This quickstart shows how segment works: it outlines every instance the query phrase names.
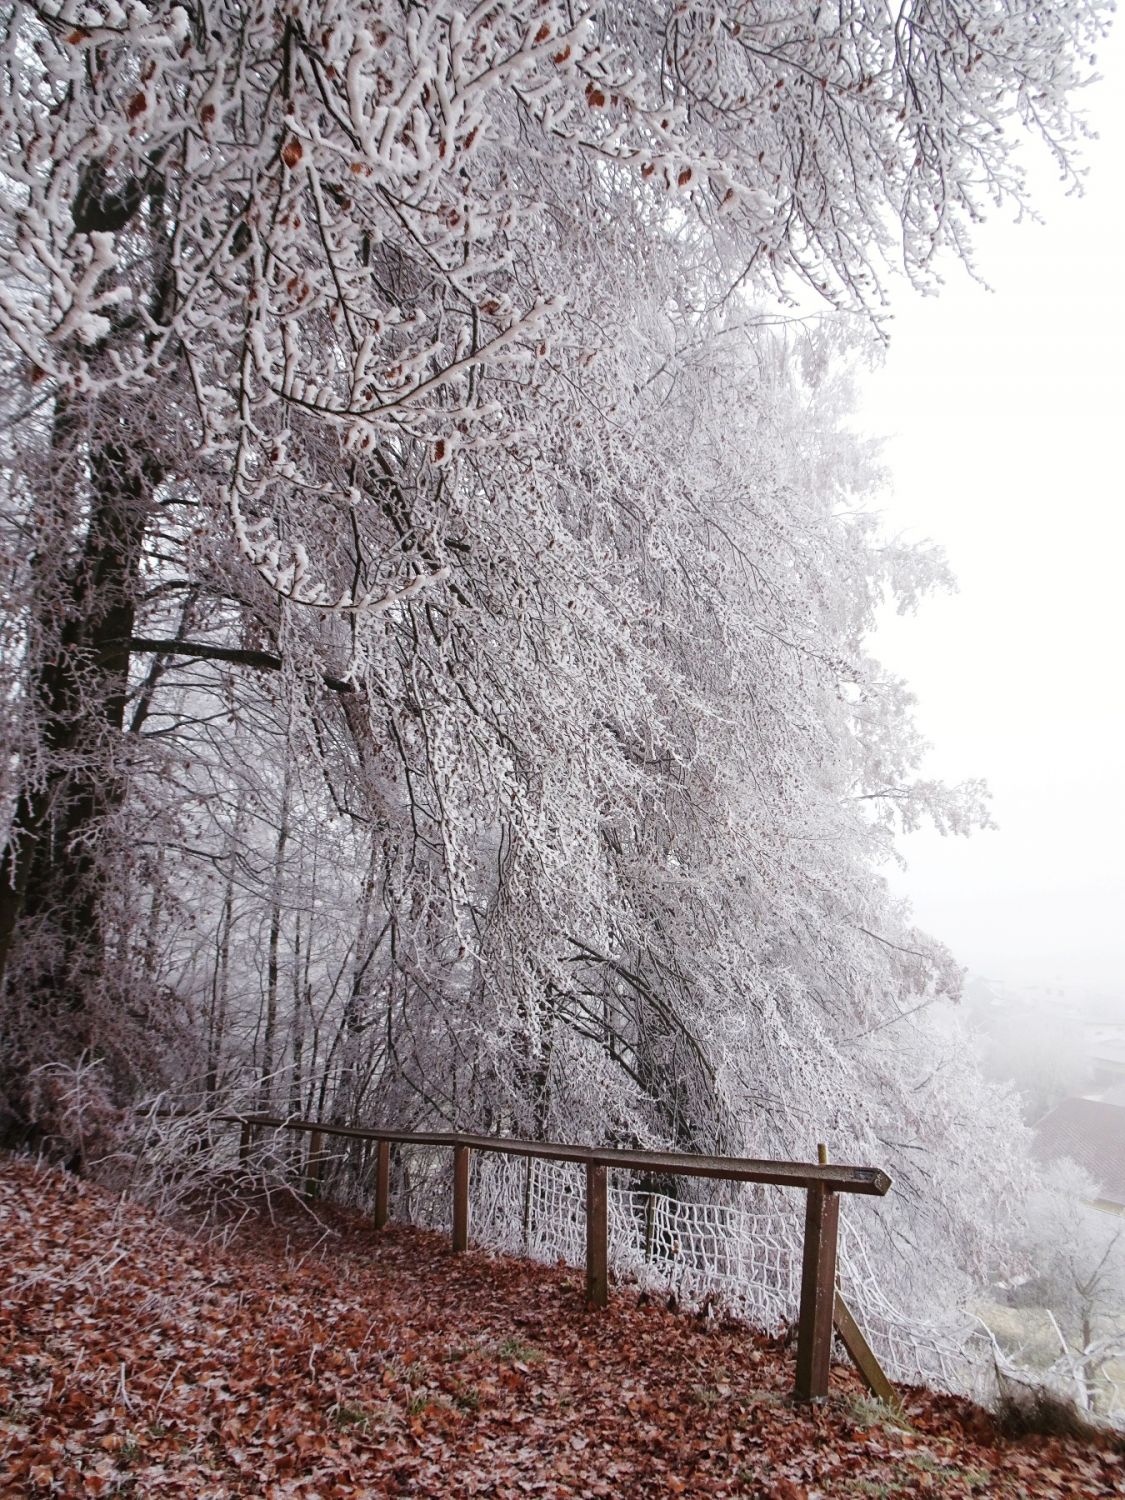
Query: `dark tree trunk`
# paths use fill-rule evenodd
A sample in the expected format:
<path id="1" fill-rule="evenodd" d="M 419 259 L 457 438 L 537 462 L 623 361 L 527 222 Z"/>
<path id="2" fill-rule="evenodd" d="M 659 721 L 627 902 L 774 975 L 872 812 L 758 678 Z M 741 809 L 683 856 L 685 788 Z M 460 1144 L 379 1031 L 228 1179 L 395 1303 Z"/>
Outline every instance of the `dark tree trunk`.
<path id="1" fill-rule="evenodd" d="M 25 705 L 32 722 L 21 767 L 21 784 L 6 845 L 0 857 L 0 1138 L 40 1131 L 42 1110 L 28 1076 L 37 1062 L 75 1063 L 99 1043 L 95 1009 L 99 1002 L 120 1006 L 124 997 L 106 992 L 107 832 L 125 797 L 129 777 L 124 722 L 143 548 L 160 473 L 151 431 L 138 430 L 138 409 L 110 379 L 97 394 L 61 394 L 57 400 L 48 473 L 37 501 L 45 538 L 33 561 Z M 173 292 L 169 256 L 171 238 L 157 153 L 151 175 L 110 188 L 101 162 L 88 162 L 71 209 L 76 233 L 125 232 L 135 247 L 147 246 L 152 273 L 149 315 L 153 323 L 165 322 Z M 112 374 L 112 348 L 139 335 L 136 321 L 127 316 L 88 357 L 91 375 Z"/>
<path id="2" fill-rule="evenodd" d="M 87 433 L 70 404 L 55 419 L 56 452 L 60 468 L 75 468 L 74 444 L 86 444 L 84 497 L 56 497 L 54 543 L 68 530 L 74 539 L 70 556 L 41 556 L 36 563 L 37 591 L 29 635 L 28 709 L 35 721 L 37 755 L 25 769 L 7 843 L 0 855 L 0 989 L 4 1006 L 4 1051 L 0 1084 L 7 1095 L 8 1136 L 36 1126 L 33 1092 L 28 1087 L 28 1069 L 42 1061 L 75 1062 L 95 1042 L 91 1014 L 104 976 L 105 920 L 103 848 L 107 826 L 123 802 L 127 784 L 123 728 L 141 556 L 156 476 L 132 442 L 115 402 L 93 404 Z"/>

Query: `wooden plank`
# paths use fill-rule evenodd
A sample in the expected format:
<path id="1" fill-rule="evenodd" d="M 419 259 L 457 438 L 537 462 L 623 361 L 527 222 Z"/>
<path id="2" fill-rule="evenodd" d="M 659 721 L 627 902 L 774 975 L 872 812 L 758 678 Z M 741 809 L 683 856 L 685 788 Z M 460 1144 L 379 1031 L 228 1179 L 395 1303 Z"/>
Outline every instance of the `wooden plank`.
<path id="1" fill-rule="evenodd" d="M 306 1167 L 306 1195 L 311 1198 L 317 1197 L 319 1193 L 323 1163 L 323 1136 L 319 1130 L 314 1130 L 310 1135 Z"/>
<path id="2" fill-rule="evenodd" d="M 879 1363 L 846 1303 L 837 1291 L 835 1296 L 833 1321 L 835 1329 L 848 1351 L 869 1391 L 890 1406 L 897 1407 L 899 1403 L 898 1395 Z"/>
<path id="3" fill-rule="evenodd" d="M 606 1167 L 590 1161 L 586 1171 L 586 1300 L 588 1307 L 605 1308 L 608 1302 L 608 1213 Z"/>
<path id="4" fill-rule="evenodd" d="M 899 1404 L 896 1392 L 886 1376 L 850 1310 L 837 1288 L 834 1295 L 833 1326 L 849 1353 L 869 1391 L 888 1404 L 894 1406 Z M 826 1165 L 828 1161 L 827 1145 L 821 1142 L 818 1146 L 818 1163 Z"/>
<path id="5" fill-rule="evenodd" d="M 838 1194 L 821 1183 L 815 1183 L 807 1191 L 795 1392 L 799 1400 L 822 1402 L 828 1394 L 835 1294 L 839 1204 Z"/>
<path id="6" fill-rule="evenodd" d="M 525 1254 L 529 1251 L 532 1211 L 533 1158 L 527 1157 L 525 1163 L 524 1178 L 522 1200 L 522 1242 Z"/>
<path id="7" fill-rule="evenodd" d="M 470 1169 L 471 1153 L 469 1146 L 459 1145 L 454 1148 L 453 1177 L 453 1206 L 452 1247 L 455 1252 L 464 1252 L 468 1246 Z"/>
<path id="8" fill-rule="evenodd" d="M 304 1131 L 321 1130 L 326 1134 L 353 1139 L 396 1142 L 443 1148 L 465 1145 L 475 1150 L 583 1164 L 595 1164 L 618 1169 L 751 1182 L 769 1185 L 806 1188 L 818 1182 L 834 1191 L 880 1196 L 887 1194 L 892 1180 L 880 1168 L 731 1157 L 711 1157 L 687 1153 L 625 1150 L 582 1147 L 562 1143 L 448 1132 L 407 1132 L 361 1127 L 327 1125 L 295 1118 L 256 1116 L 245 1117 L 251 1124 Z"/>
<path id="9" fill-rule="evenodd" d="M 382 1230 L 388 1221 L 389 1211 L 390 1147 L 390 1140 L 380 1139 L 377 1143 L 376 1166 L 375 1211 L 374 1221 L 376 1229 Z"/>
<path id="10" fill-rule="evenodd" d="M 749 1182 L 779 1186 L 806 1187 L 811 1183 L 821 1183 L 835 1190 L 883 1197 L 891 1185 L 891 1179 L 879 1169 L 853 1166 L 821 1166 L 813 1164 L 741 1158 L 705 1157 L 681 1153 L 594 1149 L 589 1154 L 589 1158 L 605 1166 L 635 1171 Z"/>

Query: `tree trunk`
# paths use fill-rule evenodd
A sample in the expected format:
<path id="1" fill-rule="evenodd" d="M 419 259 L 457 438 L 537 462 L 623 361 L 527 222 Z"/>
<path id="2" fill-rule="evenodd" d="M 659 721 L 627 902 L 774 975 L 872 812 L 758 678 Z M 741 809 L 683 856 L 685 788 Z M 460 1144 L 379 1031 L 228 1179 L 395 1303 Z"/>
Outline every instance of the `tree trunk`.
<path id="1" fill-rule="evenodd" d="M 28 1085 L 28 1069 L 46 1060 L 75 1063 L 95 1041 L 92 1021 L 99 990 L 105 986 L 105 895 L 102 850 L 107 828 L 125 798 L 128 775 L 122 735 L 142 548 L 151 507 L 153 476 L 129 439 L 124 420 L 112 402 L 91 404 L 88 434 L 69 402 L 61 402 L 54 429 L 59 468 L 74 467 L 73 445 L 88 439 L 88 498 L 83 504 L 64 492 L 52 514 L 56 545 L 76 512 L 85 518 L 84 533 L 70 557 L 36 559 L 37 589 L 30 623 L 28 710 L 35 720 L 37 755 L 26 764 L 8 838 L 0 857 L 0 988 L 4 1009 L 5 1055 L 0 1063 L 0 1088 L 6 1096 L 7 1117 L 0 1135 L 17 1136 L 36 1126 L 36 1106 Z"/>
<path id="2" fill-rule="evenodd" d="M 0 853 L 0 1138 L 42 1134 L 44 1108 L 28 1078 L 31 1068 L 44 1061 L 74 1064 L 93 1048 L 106 1055 L 96 1022 L 99 1000 L 113 1016 L 118 1068 L 130 1071 L 132 1047 L 121 1046 L 120 1018 L 128 1008 L 125 995 L 106 970 L 107 913 L 114 909 L 106 850 L 110 828 L 126 797 L 128 774 L 124 721 L 144 543 L 162 473 L 156 454 L 160 425 L 144 430 L 138 404 L 115 379 L 114 353 L 138 334 L 138 320 L 127 314 L 87 356 L 88 394 L 65 392 L 57 396 L 47 471 L 36 499 L 42 539 L 32 563 L 25 710 L 32 720 L 34 750 L 22 749 L 20 787 L 6 843 Z M 136 232 L 152 258 L 147 313 L 153 324 L 166 323 L 174 293 L 170 256 L 172 239 L 157 151 L 149 172 L 111 190 L 101 159 L 87 160 L 70 210 L 75 234 Z"/>
<path id="3" fill-rule="evenodd" d="M 289 833 L 292 757 L 291 749 L 287 746 L 272 886 L 268 943 L 266 1007 L 259 1084 L 259 1109 L 267 1115 L 271 1110 L 277 1034 L 280 940 L 283 914 L 282 899 L 285 857 Z"/>

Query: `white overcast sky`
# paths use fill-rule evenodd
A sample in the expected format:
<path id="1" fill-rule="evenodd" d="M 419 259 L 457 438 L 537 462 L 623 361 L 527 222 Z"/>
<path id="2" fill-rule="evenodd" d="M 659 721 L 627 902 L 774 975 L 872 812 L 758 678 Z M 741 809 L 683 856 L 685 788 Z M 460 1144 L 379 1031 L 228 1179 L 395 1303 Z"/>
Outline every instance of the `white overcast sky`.
<path id="1" fill-rule="evenodd" d="M 1125 580 L 1123 359 L 1125 355 L 1125 26 L 1119 24 L 1098 59 L 1103 79 L 1086 94 L 1085 109 L 1099 136 L 1084 151 L 1089 171 L 1083 198 L 1066 198 L 1050 165 L 1036 157 L 1035 200 L 1046 224 L 989 221 L 978 234 L 979 268 L 994 290 L 984 291 L 951 265 L 940 297 L 899 296 L 888 362 L 864 386 L 861 426 L 887 437 L 886 456 L 894 476 L 883 514 L 889 530 L 942 543 L 959 578 L 959 594 L 931 599 L 906 622 L 890 619 L 876 640 L 880 656 L 917 691 L 919 724 L 934 747 L 926 771 L 952 781 L 981 774 L 991 785 L 998 831 L 957 840 L 923 832 L 902 842 L 910 868 L 889 878 L 913 900 L 919 925 L 947 942 L 971 971 L 1015 985 L 1059 981 L 1102 991 L 1125 1020 L 1125 664 Z"/>

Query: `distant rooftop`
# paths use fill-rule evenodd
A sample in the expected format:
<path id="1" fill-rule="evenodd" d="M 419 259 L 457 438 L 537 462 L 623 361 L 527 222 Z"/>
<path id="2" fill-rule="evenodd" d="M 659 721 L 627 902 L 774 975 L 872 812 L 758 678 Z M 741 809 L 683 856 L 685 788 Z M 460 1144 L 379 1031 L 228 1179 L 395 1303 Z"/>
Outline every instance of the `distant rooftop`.
<path id="1" fill-rule="evenodd" d="M 1125 1104 L 1110 1103 L 1103 1099 L 1068 1098 L 1047 1114 L 1036 1126 L 1034 1152 L 1041 1161 L 1050 1162 L 1065 1158 L 1075 1161 L 1100 1185 L 1102 1198 L 1125 1207 Z"/>

